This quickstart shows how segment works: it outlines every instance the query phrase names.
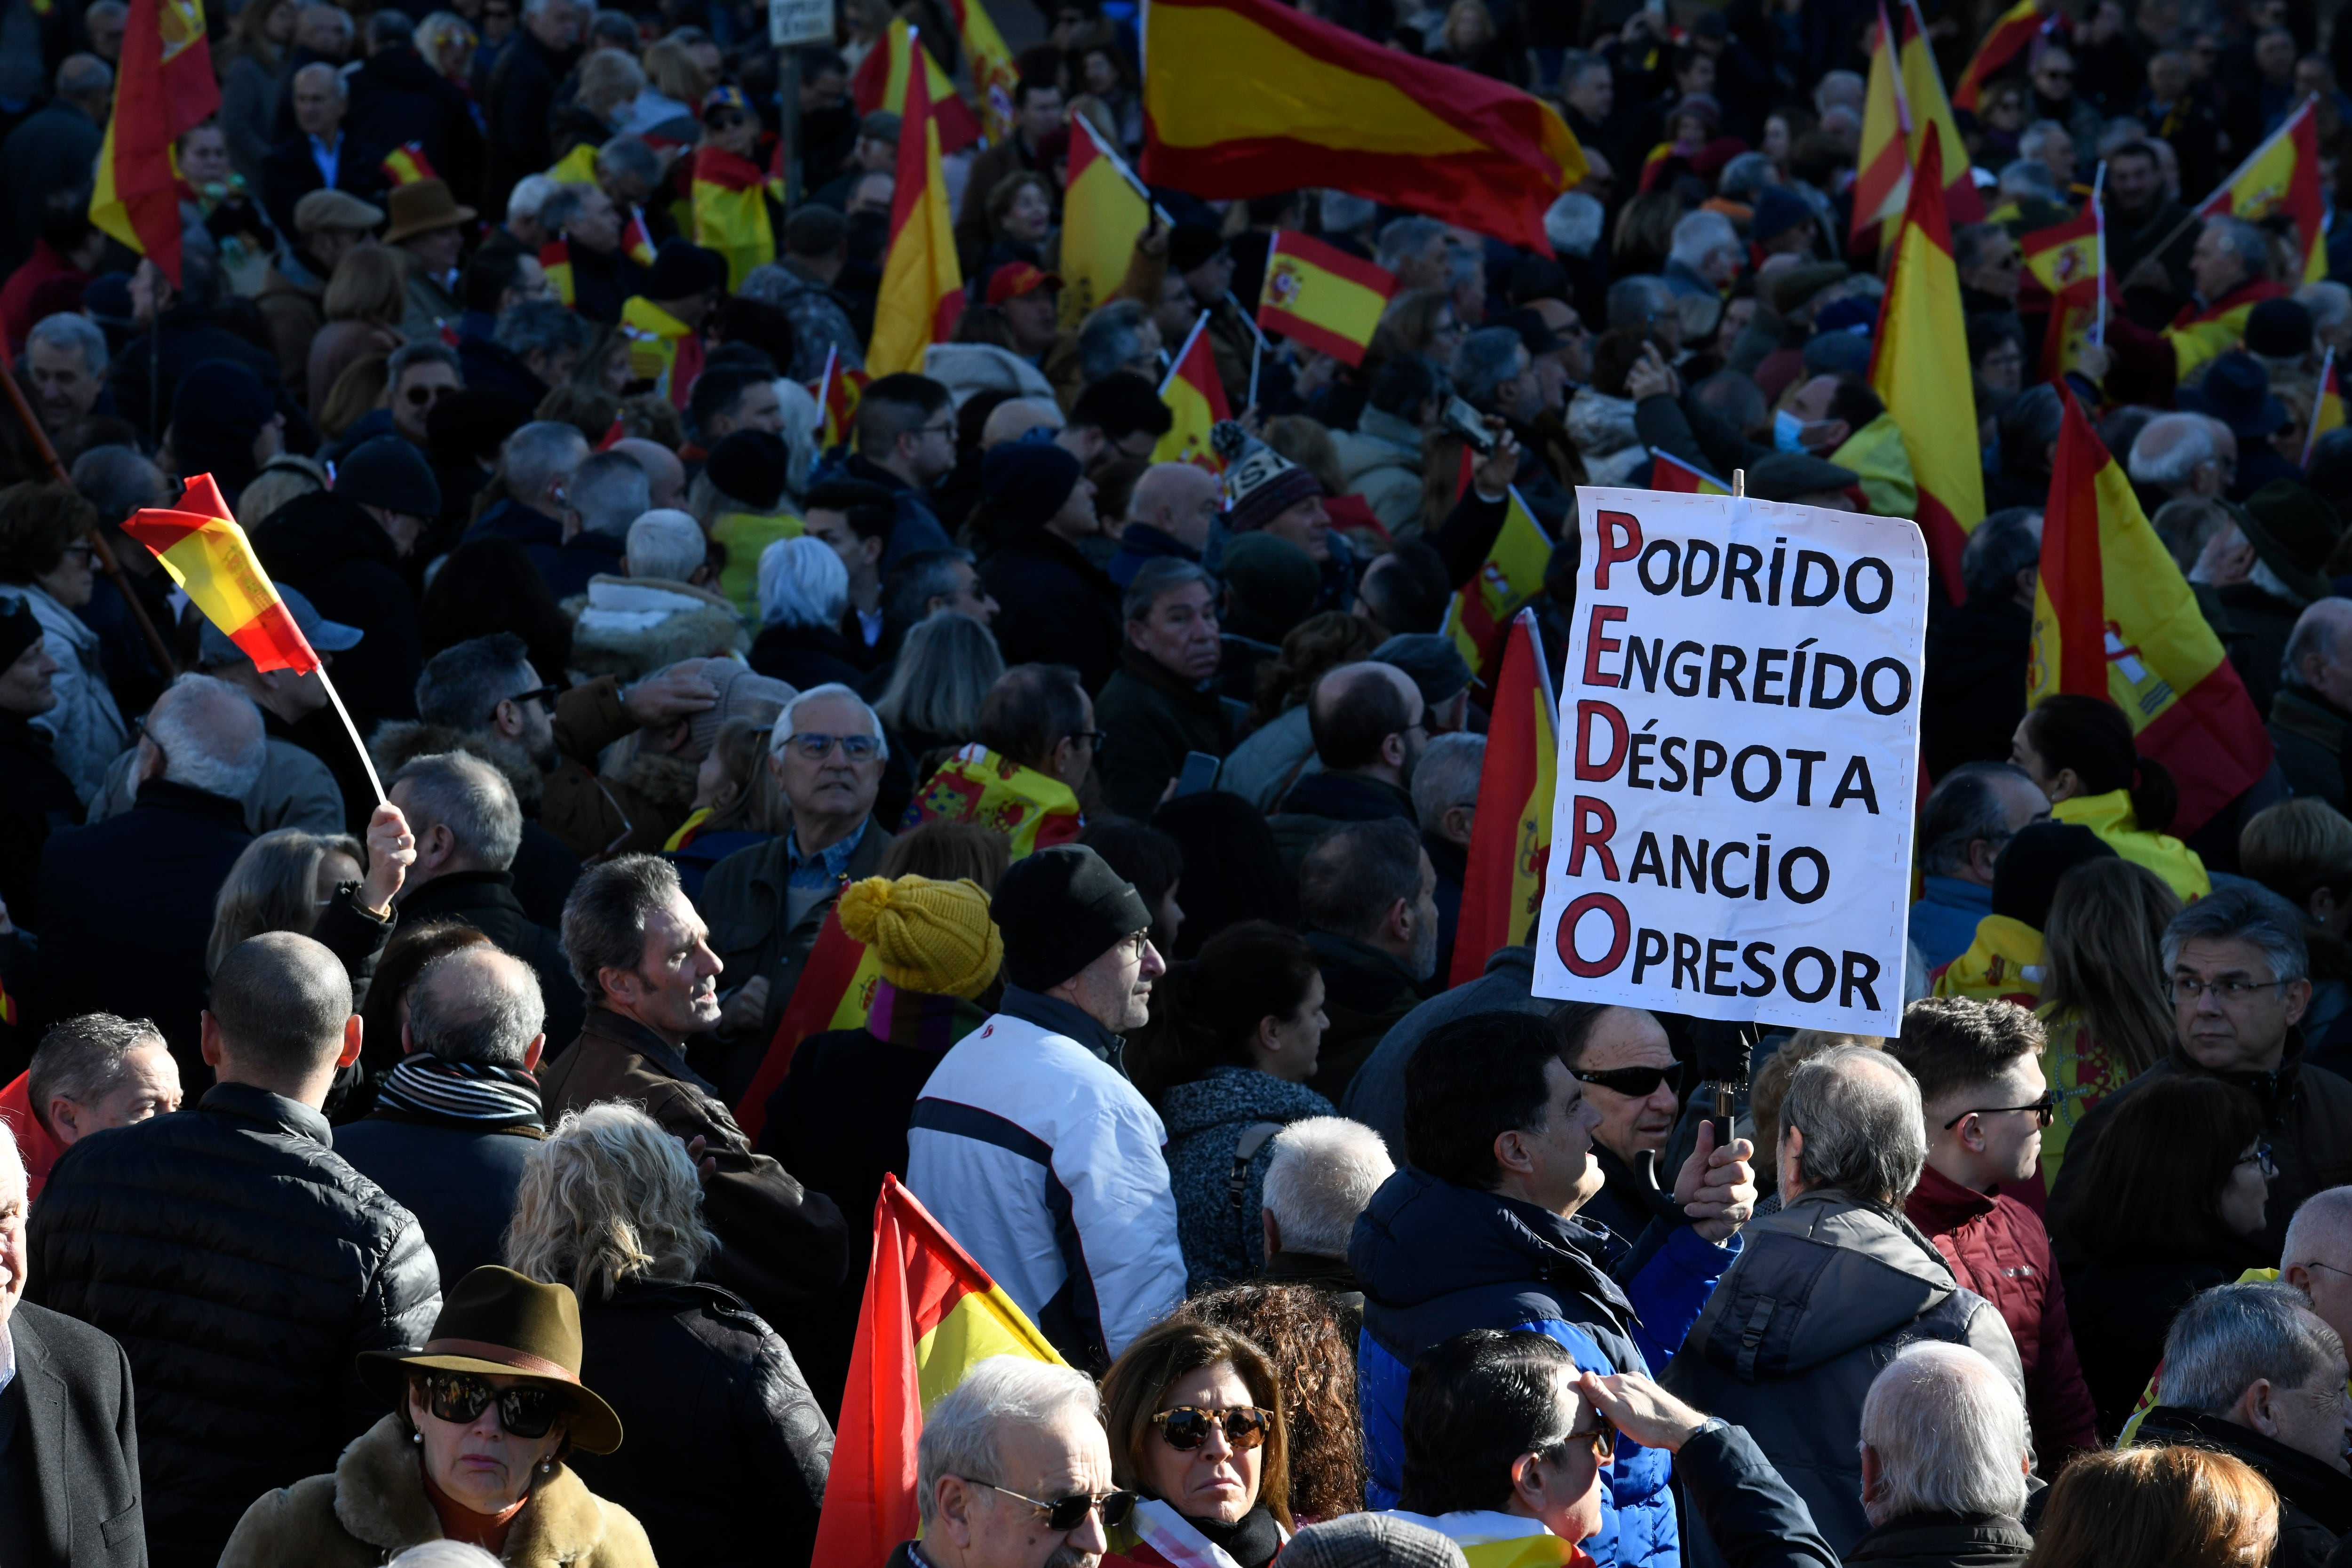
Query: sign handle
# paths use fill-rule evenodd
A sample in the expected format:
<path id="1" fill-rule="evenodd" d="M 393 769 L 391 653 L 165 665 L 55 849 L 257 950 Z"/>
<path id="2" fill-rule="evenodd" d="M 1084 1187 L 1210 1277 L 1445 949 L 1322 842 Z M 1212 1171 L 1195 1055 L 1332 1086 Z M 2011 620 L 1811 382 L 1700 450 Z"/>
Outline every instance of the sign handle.
<path id="1" fill-rule="evenodd" d="M 1734 468 L 1732 478 L 1732 498 L 1739 500 L 1745 500 L 1745 477 L 1744 468 Z"/>

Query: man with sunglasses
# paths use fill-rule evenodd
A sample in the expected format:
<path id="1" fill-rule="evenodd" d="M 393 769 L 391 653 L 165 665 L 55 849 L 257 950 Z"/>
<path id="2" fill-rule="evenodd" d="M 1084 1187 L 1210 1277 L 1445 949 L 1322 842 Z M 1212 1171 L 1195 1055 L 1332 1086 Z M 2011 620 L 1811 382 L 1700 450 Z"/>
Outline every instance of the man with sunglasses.
<path id="1" fill-rule="evenodd" d="M 1604 1180 L 1601 1190 L 1578 1211 L 1580 1217 L 1604 1226 L 1627 1242 L 1638 1242 L 1654 1220 L 1675 1225 L 1689 1223 L 1655 1165 L 1665 1154 L 1682 1110 L 1686 1071 L 1675 1057 L 1665 1033 L 1653 1015 L 1636 1008 L 1580 1009 L 1577 1026 L 1563 1034 L 1562 1058 L 1582 1087 L 1584 1100 L 1598 1113 L 1591 1150 Z"/>
<path id="2" fill-rule="evenodd" d="M 2054 1475 L 2071 1450 L 2099 1447 L 2094 1405 L 2081 1371 L 2049 1235 L 2039 1212 L 2045 1201 L 2041 1184 L 2041 1133 L 2054 1116 L 2056 1100 L 2041 1070 L 2044 1029 L 2032 1014 L 2008 1002 L 1932 996 L 1909 1005 L 1893 1052 L 1919 1083 L 1928 1153 L 1917 1185 L 1905 1203 L 1905 1213 L 1936 1245 L 1960 1283 L 1997 1307 L 2019 1350 L 2034 1441 L 2044 1472 Z"/>
<path id="3" fill-rule="evenodd" d="M 1127 1522 L 1138 1494 L 1117 1489 L 1096 1386 L 1083 1373 L 1013 1355 L 984 1359 L 926 1413 L 918 1449 L 917 1500 L 922 1527 L 920 1539 L 898 1544 L 886 1568 L 1094 1568 L 1108 1551 L 1108 1531 Z"/>

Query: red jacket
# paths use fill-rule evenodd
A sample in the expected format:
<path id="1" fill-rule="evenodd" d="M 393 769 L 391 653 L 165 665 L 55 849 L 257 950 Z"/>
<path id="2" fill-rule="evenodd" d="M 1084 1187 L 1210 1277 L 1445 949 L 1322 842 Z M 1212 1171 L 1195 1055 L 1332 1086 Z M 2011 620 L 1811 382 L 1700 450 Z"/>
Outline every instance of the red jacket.
<path id="1" fill-rule="evenodd" d="M 5 1120 L 15 1135 L 28 1179 L 27 1203 L 38 1199 L 51 1168 L 64 1149 L 34 1115 L 30 1101 L 28 1070 L 0 1089 L 0 1120 Z"/>
<path id="2" fill-rule="evenodd" d="M 2043 1222 L 2016 1197 L 1979 1194 L 1951 1181 L 1928 1166 L 1906 1205 L 1906 1215 L 1933 1241 L 1962 1286 L 1989 1300 L 2001 1315 L 2015 1342 L 2024 1373 L 2030 1415 L 2043 1475 L 2052 1475 L 2069 1449 L 2099 1447 L 2093 1401 L 2084 1381 L 2068 1323 L 2065 1300 Z"/>

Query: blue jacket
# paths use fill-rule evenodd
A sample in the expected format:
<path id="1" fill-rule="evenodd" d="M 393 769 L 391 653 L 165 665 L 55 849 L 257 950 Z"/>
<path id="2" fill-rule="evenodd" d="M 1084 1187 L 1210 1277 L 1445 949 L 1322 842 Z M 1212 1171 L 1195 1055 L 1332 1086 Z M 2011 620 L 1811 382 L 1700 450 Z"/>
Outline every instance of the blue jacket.
<path id="1" fill-rule="evenodd" d="M 1907 933 L 1931 971 L 1964 953 L 1973 942 L 1979 922 L 1992 911 L 1990 887 L 1947 876 L 1929 874 L 1923 879 L 1924 897 L 1910 907 Z"/>
<path id="2" fill-rule="evenodd" d="M 1357 1223 L 1348 1259 L 1365 1293 L 1365 1317 L 1359 1354 L 1359 1389 L 1370 1474 L 1367 1507 L 1394 1508 L 1402 1478 L 1402 1420 L 1410 1370 L 1426 1349 L 1475 1329 L 1527 1329 L 1548 1334 L 1567 1347 L 1581 1368 L 1649 1375 L 1671 1357 L 1738 1249 L 1708 1244 L 1688 1226 L 1678 1226 L 1622 1289 L 1611 1272 L 1626 1257 L 1624 1245 L 1604 1229 L 1511 1198 L 1454 1185 L 1407 1165 L 1384 1183 Z M 1681 1554 L 1667 1454 L 1621 1439 L 1603 1495 L 1601 1530 L 1581 1544 L 1601 1568 L 1677 1568 Z"/>

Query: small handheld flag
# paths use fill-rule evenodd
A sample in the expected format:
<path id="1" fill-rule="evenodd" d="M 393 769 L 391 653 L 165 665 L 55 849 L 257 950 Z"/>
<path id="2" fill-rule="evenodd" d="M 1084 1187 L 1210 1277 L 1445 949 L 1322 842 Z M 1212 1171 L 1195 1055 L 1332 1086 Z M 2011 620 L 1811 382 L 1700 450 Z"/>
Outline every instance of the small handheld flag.
<path id="1" fill-rule="evenodd" d="M 282 669 L 318 676 L 360 754 L 379 803 L 386 798 L 373 761 L 318 654 L 312 648 L 266 573 L 208 472 L 189 479 L 178 508 L 142 509 L 122 523 L 123 531 L 150 550 L 203 614 L 264 672 Z"/>
<path id="2" fill-rule="evenodd" d="M 1216 371 L 1211 342 L 1204 331 L 1210 314 L 1203 310 L 1178 352 L 1160 389 L 1160 397 L 1174 417 L 1170 430 L 1160 437 L 1151 457 L 1152 462 L 1188 461 L 1221 473 L 1225 466 L 1212 447 L 1211 434 L 1216 424 L 1232 418 L 1222 382 Z"/>
<path id="3" fill-rule="evenodd" d="M 631 261 L 640 267 L 650 268 L 656 260 L 656 253 L 642 208 L 632 205 L 630 220 L 622 233 L 622 249 Z"/>
<path id="4" fill-rule="evenodd" d="M 2315 400 L 2308 424 L 2308 432 L 2300 465 L 2307 468 L 2317 441 L 2323 436 L 2346 425 L 2346 413 L 2338 379 L 2335 350 L 2331 347 L 2326 352 L 2319 379 Z"/>
<path id="5" fill-rule="evenodd" d="M 1277 230 L 1269 242 L 1266 269 L 1256 314 L 1256 324 L 1328 354 L 1352 367 L 1360 363 L 1397 283 L 1392 273 L 1301 233 Z"/>
<path id="6" fill-rule="evenodd" d="M 380 168 L 394 186 L 404 185 L 439 177 L 419 142 L 410 142 L 397 148 L 381 162 Z"/>

